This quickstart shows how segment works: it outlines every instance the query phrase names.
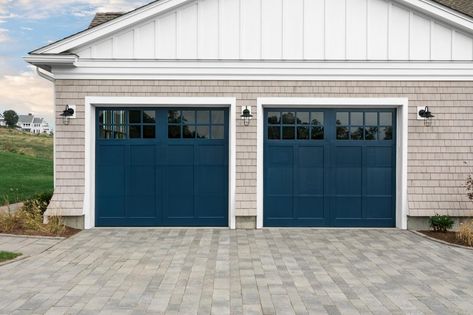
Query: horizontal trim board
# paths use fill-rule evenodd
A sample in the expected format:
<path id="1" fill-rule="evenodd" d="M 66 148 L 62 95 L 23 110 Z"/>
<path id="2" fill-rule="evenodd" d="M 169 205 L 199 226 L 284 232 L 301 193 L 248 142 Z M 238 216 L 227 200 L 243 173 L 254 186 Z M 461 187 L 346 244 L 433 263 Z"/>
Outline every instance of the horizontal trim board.
<path id="1" fill-rule="evenodd" d="M 468 81 L 473 80 L 473 62 L 308 62 L 283 61 L 279 62 L 269 61 L 214 61 L 210 62 L 194 61 L 125 61 L 105 60 L 95 61 L 94 60 L 74 62 L 75 68 L 67 67 L 54 67 L 52 71 L 56 79 L 114 79 L 183 80 L 388 80 L 411 80 L 434 81 L 438 80 L 461 81 Z"/>

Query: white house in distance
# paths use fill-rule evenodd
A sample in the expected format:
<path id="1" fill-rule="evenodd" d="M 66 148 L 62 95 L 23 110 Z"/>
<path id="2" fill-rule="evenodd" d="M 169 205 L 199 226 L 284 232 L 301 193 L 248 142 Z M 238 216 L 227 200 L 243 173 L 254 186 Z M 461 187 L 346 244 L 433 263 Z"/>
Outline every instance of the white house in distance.
<path id="1" fill-rule="evenodd" d="M 31 113 L 27 115 L 18 115 L 19 118 L 17 123 L 17 127 L 18 129 L 23 131 L 28 132 L 35 134 L 39 134 L 48 133 L 50 132 L 49 124 L 42 118 L 36 117 L 32 114 Z"/>
<path id="2" fill-rule="evenodd" d="M 471 151 L 473 126 L 473 10 L 468 1 L 440 0 L 160 0 L 124 14 L 98 14 L 90 28 L 33 51 L 24 59 L 38 68 L 42 76 L 54 82 L 56 103 L 55 192 L 46 215 L 62 215 L 70 226 L 90 228 L 97 226 L 223 226 L 231 228 L 298 227 L 369 227 L 426 228 L 429 215 L 446 214 L 458 220 L 473 216 L 472 205 L 465 194 L 464 183 L 473 163 Z"/>
<path id="3" fill-rule="evenodd" d="M 6 122 L 3 116 L 4 115 L 0 113 L 0 126 L 6 126 Z"/>

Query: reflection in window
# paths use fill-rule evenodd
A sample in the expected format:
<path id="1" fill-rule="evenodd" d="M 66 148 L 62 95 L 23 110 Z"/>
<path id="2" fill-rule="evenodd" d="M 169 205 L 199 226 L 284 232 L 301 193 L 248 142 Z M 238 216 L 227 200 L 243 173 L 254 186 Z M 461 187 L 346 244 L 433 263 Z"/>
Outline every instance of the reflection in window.
<path id="1" fill-rule="evenodd" d="M 337 140 L 392 140 L 392 126 L 393 116 L 392 112 L 379 112 L 369 111 L 365 112 L 357 111 L 355 112 L 337 112 L 336 117 L 337 131 L 336 129 Z"/>
<path id="2" fill-rule="evenodd" d="M 225 111 L 221 110 L 186 110 L 182 111 L 170 110 L 168 113 L 168 139 L 210 139 L 221 140 L 225 138 Z"/>
<path id="3" fill-rule="evenodd" d="M 324 130 L 323 126 L 324 122 L 324 112 L 307 111 L 287 112 L 281 112 L 271 111 L 267 113 L 267 120 L 268 124 L 267 129 L 267 137 L 271 140 L 324 140 Z"/>

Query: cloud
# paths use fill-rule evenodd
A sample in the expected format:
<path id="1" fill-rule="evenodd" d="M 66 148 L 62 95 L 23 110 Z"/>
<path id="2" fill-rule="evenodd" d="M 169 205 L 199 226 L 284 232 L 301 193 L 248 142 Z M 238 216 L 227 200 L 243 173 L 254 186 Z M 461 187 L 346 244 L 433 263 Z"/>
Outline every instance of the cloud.
<path id="1" fill-rule="evenodd" d="M 10 40 L 10 38 L 8 34 L 8 29 L 0 28 L 0 43 L 2 43 L 6 42 Z"/>
<path id="2" fill-rule="evenodd" d="M 0 76 L 0 111 L 3 112 L 4 110 L 11 109 L 15 110 L 19 114 L 23 114 L 32 113 L 44 118 L 52 125 L 54 124 L 54 104 L 53 87 L 52 83 L 39 77 L 32 68 L 28 71 L 17 75 L 6 75 Z"/>
<path id="3" fill-rule="evenodd" d="M 24 27 L 21 27 L 22 30 L 31 31 L 33 31 L 33 28 L 22 26 Z"/>

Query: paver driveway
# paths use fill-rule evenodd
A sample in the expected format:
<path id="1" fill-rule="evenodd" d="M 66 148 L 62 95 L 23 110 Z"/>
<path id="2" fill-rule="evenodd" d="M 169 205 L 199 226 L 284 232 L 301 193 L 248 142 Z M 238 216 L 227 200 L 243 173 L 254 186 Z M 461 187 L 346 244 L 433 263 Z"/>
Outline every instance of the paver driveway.
<path id="1" fill-rule="evenodd" d="M 331 230 L 289 229 L 242 230 L 206 229 L 104 229 L 84 231 L 37 256 L 0 267 L 0 313 L 27 313 L 136 314 L 147 313 L 218 314 L 264 313 L 297 314 L 418 313 L 473 313 L 473 251 L 447 246 L 424 239 L 410 232 L 394 230 Z"/>

